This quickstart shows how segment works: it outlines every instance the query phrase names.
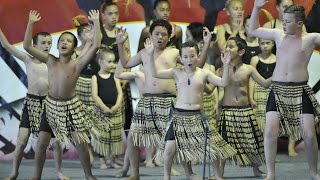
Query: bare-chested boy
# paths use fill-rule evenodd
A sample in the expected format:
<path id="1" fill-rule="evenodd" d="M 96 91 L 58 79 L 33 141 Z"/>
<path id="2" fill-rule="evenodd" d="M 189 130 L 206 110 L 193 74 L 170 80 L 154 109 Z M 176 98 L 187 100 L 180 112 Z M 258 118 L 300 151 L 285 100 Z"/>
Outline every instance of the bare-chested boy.
<path id="1" fill-rule="evenodd" d="M 11 174 L 7 177 L 5 179 L 9 180 L 17 178 L 20 164 L 23 156 L 23 151 L 27 144 L 31 132 L 32 133 L 37 136 L 39 132 L 41 117 L 43 110 L 42 105 L 45 98 L 48 92 L 48 70 L 45 64 L 40 61 L 17 49 L 12 45 L 8 41 L 0 28 L 0 41 L 3 47 L 9 51 L 13 55 L 25 63 L 26 68 L 27 72 L 28 82 L 28 86 L 27 95 L 25 99 L 23 111 L 20 124 L 17 143 L 14 154 L 12 170 Z M 52 38 L 50 34 L 46 32 L 38 32 L 33 38 L 33 46 L 39 50 L 44 52 L 48 54 L 51 48 Z M 54 141 L 53 147 L 54 151 L 55 165 L 57 178 L 62 179 L 69 179 L 63 175 L 61 170 L 62 152 L 60 143 L 58 141 Z"/>
<path id="2" fill-rule="evenodd" d="M 120 29 L 117 34 L 117 40 L 120 59 L 123 67 L 128 68 L 143 64 L 145 77 L 145 91 L 142 98 L 139 102 L 137 109 L 135 111 L 128 138 L 128 146 L 131 146 L 132 151 L 130 153 L 130 166 L 131 164 L 133 174 L 128 179 L 139 179 L 139 147 L 141 143 L 147 147 L 159 147 L 162 133 L 166 126 L 166 124 L 169 120 L 170 110 L 172 102 L 176 94 L 176 88 L 174 80 L 165 80 L 152 77 L 152 72 L 150 68 L 151 64 L 148 60 L 148 56 L 144 48 L 131 58 L 125 49 L 123 44 L 127 38 L 127 33 L 122 29 Z M 171 26 L 166 20 L 155 20 L 150 27 L 151 38 L 153 41 L 155 48 L 154 57 L 157 69 L 161 70 L 164 69 L 168 69 L 176 66 L 179 52 L 176 48 L 166 47 L 170 35 L 172 30 Z M 209 46 L 211 35 L 208 29 L 206 29 L 204 38 L 205 44 L 198 63 L 199 66 L 202 67 L 206 58 L 205 56 Z"/>
<path id="3" fill-rule="evenodd" d="M 255 68 L 242 62 L 242 56 L 244 55 L 247 44 L 246 41 L 238 37 L 232 37 L 228 39 L 226 46 L 226 51 L 229 51 L 231 55 L 231 63 L 228 65 L 230 78 L 229 83 L 224 89 L 224 93 L 221 104 L 221 110 L 219 124 L 218 128 L 221 135 L 225 140 L 228 143 L 237 150 L 237 154 L 231 159 L 239 166 L 248 166 L 253 167 L 253 172 L 255 176 L 262 176 L 262 172 L 258 169 L 260 165 L 264 164 L 263 143 L 263 135 L 259 128 L 249 100 L 249 80 L 252 78 L 263 87 L 267 87 L 270 85 L 271 79 L 266 80 L 259 74 Z M 225 161 L 222 161 L 221 166 L 222 175 L 224 170 Z"/>
<path id="4" fill-rule="evenodd" d="M 275 179 L 275 159 L 277 147 L 277 136 L 287 134 L 296 139 L 303 138 L 306 148 L 306 153 L 309 166 L 310 179 L 320 179 L 320 177 L 317 173 L 318 147 L 316 137 L 315 126 L 318 121 L 320 112 L 320 108 L 319 104 L 315 98 L 314 93 L 307 83 L 309 78 L 307 67 L 314 49 L 318 45 L 320 45 L 320 33 L 307 33 L 303 31 L 303 27 L 305 19 L 305 12 L 304 7 L 296 4 L 290 6 L 284 10 L 283 19 L 283 30 L 277 29 L 272 29 L 260 28 L 258 23 L 259 11 L 267 2 L 266 0 L 256 0 L 252 12 L 252 16 L 250 20 L 249 33 L 257 37 L 275 41 L 277 48 L 276 58 L 277 62 L 272 78 L 271 90 L 269 95 L 267 104 L 266 123 L 264 138 L 264 143 L 266 160 L 268 173 L 266 179 Z M 279 134 L 279 126 L 281 127 Z"/>
<path id="5" fill-rule="evenodd" d="M 65 32 L 59 37 L 58 42 L 59 57 L 55 57 L 52 55 L 38 50 L 31 45 L 31 36 L 34 24 L 40 20 L 41 18 L 37 11 L 31 10 L 29 17 L 29 21 L 25 35 L 24 46 L 25 49 L 36 58 L 45 63 L 48 68 L 49 92 L 45 101 L 46 117 L 43 117 L 41 122 L 40 131 L 35 159 L 36 159 L 35 168 L 33 179 L 41 179 L 41 176 L 45 159 L 45 152 L 52 134 L 59 140 L 64 143 L 73 142 L 78 151 L 80 160 L 84 170 L 85 175 L 87 179 L 95 179 L 91 171 L 91 167 L 89 159 L 88 146 L 89 141 L 88 132 L 92 125 L 89 116 L 78 97 L 75 94 L 75 90 L 76 82 L 82 69 L 96 52 L 100 45 L 100 37 L 99 12 L 95 10 L 90 11 L 89 21 L 90 20 L 94 23 L 94 36 L 92 44 L 86 53 L 74 61 L 71 57 L 77 45 L 77 39 L 71 32 Z"/>
<path id="6" fill-rule="evenodd" d="M 206 126 L 202 116 L 201 111 L 203 108 L 203 94 L 207 81 L 215 85 L 225 87 L 228 83 L 228 65 L 230 61 L 230 54 L 226 52 L 221 54 L 221 58 L 225 66 L 222 79 L 209 70 L 201 69 L 197 65 L 199 50 L 197 43 L 193 42 L 189 42 L 183 43 L 180 52 L 180 60 L 183 64 L 183 67 L 179 68 L 174 67 L 169 69 L 161 70 L 156 69 L 153 57 L 154 49 L 152 40 L 147 39 L 145 46 L 150 57 L 151 68 L 154 77 L 165 79 L 173 79 L 176 81 L 178 92 L 177 100 L 174 106 L 172 117 L 167 125 L 165 133 L 163 135 L 162 150 L 157 153 L 155 157 L 164 160 L 164 180 L 171 180 L 171 167 L 173 162 L 182 163 L 188 180 L 196 179 L 191 167 L 191 161 L 202 161 L 204 154 L 204 144 L 206 136 L 205 127 Z M 219 136 L 211 140 L 216 142 L 218 137 L 220 141 L 213 146 L 208 146 L 207 149 L 211 162 L 215 162 L 216 179 L 221 179 L 217 158 L 222 158 L 224 159 L 233 156 L 236 152 L 231 146 L 226 143 L 221 143 L 221 141 L 226 142 L 217 134 Z M 217 144 L 224 144 L 223 147 L 217 146 Z"/>

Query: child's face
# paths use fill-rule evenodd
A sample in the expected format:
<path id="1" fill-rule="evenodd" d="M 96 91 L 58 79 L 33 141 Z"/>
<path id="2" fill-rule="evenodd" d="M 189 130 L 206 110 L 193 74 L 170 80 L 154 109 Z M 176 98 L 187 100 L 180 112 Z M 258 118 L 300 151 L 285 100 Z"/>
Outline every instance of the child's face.
<path id="1" fill-rule="evenodd" d="M 228 40 L 226 45 L 226 49 L 225 50 L 229 52 L 230 52 L 231 58 L 231 60 L 237 57 L 242 56 L 238 53 L 240 52 L 238 47 L 235 41 L 236 40 Z"/>
<path id="2" fill-rule="evenodd" d="M 299 23 L 297 21 L 296 23 L 296 19 L 294 15 L 295 14 L 289 13 L 284 13 L 283 16 L 283 29 L 285 33 L 286 34 L 290 34 L 288 35 L 294 34 L 295 34 L 295 33 L 299 27 Z"/>
<path id="3" fill-rule="evenodd" d="M 259 45 L 262 52 L 265 53 L 271 53 L 272 51 L 273 45 L 274 47 L 273 41 L 269 40 L 260 39 Z"/>
<path id="4" fill-rule="evenodd" d="M 59 43 L 58 41 L 58 46 L 59 54 L 64 54 L 73 53 L 75 47 L 74 46 L 74 36 L 73 36 L 69 34 L 63 34 L 60 38 Z"/>
<path id="5" fill-rule="evenodd" d="M 115 5 L 111 5 L 107 7 L 106 8 L 104 12 L 103 12 L 102 16 L 105 21 L 105 24 L 108 26 L 115 27 L 118 22 L 119 18 L 119 14 L 118 7 Z"/>
<path id="6" fill-rule="evenodd" d="M 184 65 L 186 67 L 191 67 L 192 69 L 196 67 L 197 66 L 198 54 L 195 48 L 193 47 L 184 47 L 183 49 L 182 47 L 181 54 L 181 61 Z"/>
<path id="7" fill-rule="evenodd" d="M 93 37 L 93 30 L 91 25 L 89 25 L 85 27 L 84 28 L 80 36 L 82 37 L 80 38 L 86 42 L 87 40 L 91 40 Z"/>
<path id="8" fill-rule="evenodd" d="M 99 59 L 99 63 L 101 70 L 103 70 L 109 72 L 115 68 L 116 66 L 115 61 L 115 57 L 113 53 L 105 53 L 103 57 L 103 59 Z"/>
<path id="9" fill-rule="evenodd" d="M 243 19 L 244 12 L 243 5 L 240 1 L 232 1 L 230 4 L 229 8 L 227 8 L 227 13 L 231 18 L 232 19 Z"/>
<path id="10" fill-rule="evenodd" d="M 169 36 L 168 32 L 166 28 L 162 26 L 156 26 L 153 31 L 151 35 L 151 37 L 155 46 L 155 47 L 159 48 L 163 48 L 166 47 L 167 44 L 169 40 Z"/>
<path id="11" fill-rule="evenodd" d="M 291 0 L 282 0 L 282 1 L 279 6 L 276 6 L 276 8 L 278 11 L 280 16 L 281 16 L 285 13 L 284 12 L 285 9 L 293 4 L 293 1 Z"/>
<path id="12" fill-rule="evenodd" d="M 166 2 L 160 2 L 157 6 L 155 10 L 154 9 L 154 14 L 156 17 L 156 19 L 162 19 L 167 21 L 169 20 L 170 12 L 170 5 Z"/>
<path id="13" fill-rule="evenodd" d="M 50 50 L 52 45 L 52 38 L 53 37 L 49 36 L 38 35 L 37 44 L 34 45 L 34 47 L 36 47 L 38 49 L 47 53 L 49 53 Z"/>

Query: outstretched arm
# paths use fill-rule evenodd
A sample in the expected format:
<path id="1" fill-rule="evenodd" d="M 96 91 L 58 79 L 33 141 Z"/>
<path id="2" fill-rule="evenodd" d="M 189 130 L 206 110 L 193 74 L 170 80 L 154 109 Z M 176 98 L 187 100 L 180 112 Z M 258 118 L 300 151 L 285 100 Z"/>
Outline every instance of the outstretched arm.
<path id="1" fill-rule="evenodd" d="M 281 31 L 279 30 L 267 28 L 261 28 L 259 22 L 259 15 L 260 9 L 269 1 L 263 0 L 255 0 L 254 5 L 251 16 L 250 20 L 249 29 L 248 33 L 253 36 L 264 39 L 273 40 L 275 40 L 275 38 L 277 31 Z"/>
<path id="2" fill-rule="evenodd" d="M 23 46 L 28 53 L 29 53 L 37 59 L 45 63 L 47 62 L 49 55 L 49 54 L 42 51 L 32 46 L 32 37 L 33 27 L 36 22 L 40 21 L 41 17 L 39 13 L 35 10 L 31 10 L 29 14 L 29 19 L 27 27 L 25 34 Z"/>
<path id="3" fill-rule="evenodd" d="M 173 68 L 168 69 L 164 70 L 158 70 L 155 66 L 153 55 L 154 53 L 154 45 L 151 39 L 149 37 L 144 44 L 147 55 L 147 62 L 150 63 L 150 67 L 152 74 L 152 76 L 156 78 L 167 79 L 172 79 L 173 77 Z"/>
<path id="4" fill-rule="evenodd" d="M 100 28 L 99 15 L 99 11 L 97 10 L 90 10 L 88 19 L 93 22 L 93 30 L 94 28 L 93 40 L 92 44 L 88 49 L 85 54 L 84 54 L 81 56 L 79 56 L 77 66 L 77 71 L 80 72 L 91 59 L 97 51 L 101 44 Z"/>
<path id="5" fill-rule="evenodd" d="M 122 65 L 120 61 L 119 61 L 116 68 L 114 76 L 119 79 L 126 80 L 132 80 L 136 78 L 137 77 L 135 72 L 126 72 L 122 71 L 124 70 Z"/>
<path id="6" fill-rule="evenodd" d="M 0 42 L 3 47 L 4 48 L 8 51 L 14 56 L 23 61 L 26 62 L 32 59 L 31 58 L 31 57 L 25 53 L 21 51 L 20 51 L 11 44 L 10 44 L 0 28 Z"/>
<path id="7" fill-rule="evenodd" d="M 223 73 L 222 78 L 221 78 L 217 76 L 211 72 L 208 75 L 208 81 L 213 84 L 222 87 L 224 87 L 228 85 L 229 77 L 229 64 L 231 60 L 231 57 L 230 52 L 227 52 L 225 51 L 221 53 L 221 59 L 223 63 Z"/>
<path id="8" fill-rule="evenodd" d="M 251 67 L 249 68 L 252 68 L 252 72 L 251 76 L 253 79 L 255 81 L 260 85 L 265 88 L 268 88 L 270 86 L 272 77 L 271 77 L 267 79 L 263 78 L 258 72 L 255 68 Z"/>
<path id="9" fill-rule="evenodd" d="M 200 60 L 198 64 L 198 67 L 202 68 L 204 66 L 207 59 L 208 49 L 209 49 L 212 36 L 211 33 L 207 27 L 204 27 L 203 30 L 203 34 L 204 46 L 200 54 Z"/>
<path id="10" fill-rule="evenodd" d="M 130 52 L 127 51 L 125 43 L 126 42 L 128 38 L 128 34 L 125 29 L 121 28 L 119 28 L 116 33 L 116 40 L 118 49 L 119 57 L 120 60 L 124 68 L 129 68 L 137 66 L 137 65 L 141 64 L 141 56 L 139 52 L 135 55 L 136 56 L 131 57 Z"/>

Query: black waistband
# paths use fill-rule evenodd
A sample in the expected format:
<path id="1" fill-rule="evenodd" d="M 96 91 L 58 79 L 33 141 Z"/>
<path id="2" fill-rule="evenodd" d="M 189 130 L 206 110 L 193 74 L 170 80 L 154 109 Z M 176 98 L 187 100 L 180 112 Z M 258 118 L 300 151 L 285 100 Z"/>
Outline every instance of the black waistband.
<path id="1" fill-rule="evenodd" d="M 31 98 L 38 99 L 44 99 L 47 97 L 45 96 L 41 96 L 32 94 L 28 94 L 27 92 L 26 96 Z"/>
<path id="2" fill-rule="evenodd" d="M 182 112 L 199 112 L 202 110 L 190 110 L 178 108 L 174 108 L 175 111 Z"/>
<path id="3" fill-rule="evenodd" d="M 307 85 L 308 81 L 296 82 L 286 82 L 272 81 L 271 84 L 281 85 L 290 86 L 294 86 Z"/>
<path id="4" fill-rule="evenodd" d="M 247 106 L 222 106 L 222 109 L 225 109 L 223 108 L 228 109 L 232 109 L 233 108 L 238 109 L 242 109 L 251 108 L 251 106 L 249 105 L 245 105 Z"/>
<path id="5" fill-rule="evenodd" d="M 143 97 L 165 97 L 163 98 L 170 97 L 177 97 L 175 95 L 168 93 L 163 93 L 153 94 L 149 93 L 145 93 L 144 92 Z"/>

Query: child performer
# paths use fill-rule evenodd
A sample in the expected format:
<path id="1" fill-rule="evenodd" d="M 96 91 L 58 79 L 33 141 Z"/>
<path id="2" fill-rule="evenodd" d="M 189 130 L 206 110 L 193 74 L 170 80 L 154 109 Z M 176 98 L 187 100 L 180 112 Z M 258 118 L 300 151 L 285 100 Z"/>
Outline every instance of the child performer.
<path id="1" fill-rule="evenodd" d="M 123 153 L 123 147 L 121 133 L 122 123 L 122 112 L 121 114 L 122 100 L 123 96 L 121 87 L 120 80 L 114 77 L 114 73 L 113 73 L 115 66 L 114 62 L 115 58 L 114 52 L 107 48 L 101 48 L 98 52 L 96 56 L 100 69 L 98 73 L 92 77 L 92 95 L 95 102 L 96 107 L 94 111 L 93 126 L 93 131 L 91 131 L 92 137 L 92 141 L 91 143 L 94 151 L 100 155 L 100 169 L 106 169 L 107 167 L 105 159 L 105 156 L 110 156 L 111 167 L 116 168 L 120 168 L 120 166 L 115 163 L 115 157 Z"/>

